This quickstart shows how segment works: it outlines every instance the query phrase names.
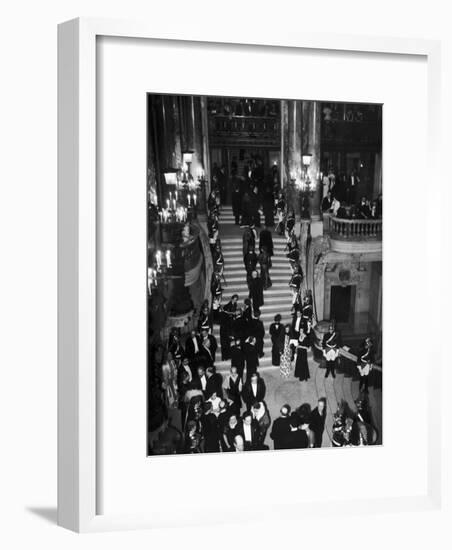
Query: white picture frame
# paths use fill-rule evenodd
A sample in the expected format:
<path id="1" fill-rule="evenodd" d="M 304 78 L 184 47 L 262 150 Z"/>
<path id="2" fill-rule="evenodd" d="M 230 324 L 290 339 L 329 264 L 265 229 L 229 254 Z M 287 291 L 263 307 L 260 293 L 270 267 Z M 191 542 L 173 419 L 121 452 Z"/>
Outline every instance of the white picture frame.
<path id="1" fill-rule="evenodd" d="M 437 41 L 405 39 L 312 34 L 288 34 L 283 30 L 273 30 L 270 42 L 265 29 L 252 29 L 246 36 L 232 29 L 227 31 L 190 28 L 176 36 L 162 32 L 151 23 L 82 18 L 60 24 L 58 32 L 58 245 L 58 524 L 79 532 L 173 525 L 170 513 L 156 521 L 145 514 L 116 516 L 98 513 L 97 482 L 100 475 L 97 457 L 96 419 L 98 412 L 97 394 L 96 347 L 97 320 L 96 315 L 96 249 L 97 245 L 96 220 L 97 205 L 96 200 L 96 41 L 98 37 L 116 37 L 161 40 L 193 41 L 206 44 L 217 43 L 251 45 L 255 47 L 280 47 L 365 53 L 424 56 L 428 67 L 428 152 L 431 178 L 440 182 L 441 44 Z M 429 428 L 427 477 L 429 490 L 421 496 L 367 501 L 349 501 L 349 512 L 365 509 L 372 512 L 440 509 L 442 496 L 441 427 L 440 374 L 441 356 L 435 351 L 437 370 L 427 378 L 429 386 L 428 424 Z M 331 513 L 337 508 L 337 502 L 311 504 L 311 512 Z M 440 188 L 434 192 L 439 203 Z"/>

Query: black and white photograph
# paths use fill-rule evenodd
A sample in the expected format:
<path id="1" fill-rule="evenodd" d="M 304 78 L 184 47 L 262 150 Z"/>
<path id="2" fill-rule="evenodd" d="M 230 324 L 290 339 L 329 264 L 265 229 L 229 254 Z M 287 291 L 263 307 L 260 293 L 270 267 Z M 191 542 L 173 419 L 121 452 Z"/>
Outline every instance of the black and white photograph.
<path id="1" fill-rule="evenodd" d="M 383 198 L 382 165 L 382 104 L 293 99 L 154 94 L 148 93 L 147 100 L 147 188 L 147 455 L 162 455 L 328 448 L 383 445 L 382 402 L 383 353 L 382 324 L 382 270 Z"/>

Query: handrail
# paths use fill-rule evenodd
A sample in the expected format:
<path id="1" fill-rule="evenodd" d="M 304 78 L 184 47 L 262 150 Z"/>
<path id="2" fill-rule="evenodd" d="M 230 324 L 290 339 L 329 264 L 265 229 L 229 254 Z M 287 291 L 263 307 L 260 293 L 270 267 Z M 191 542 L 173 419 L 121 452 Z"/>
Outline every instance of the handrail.
<path id="1" fill-rule="evenodd" d="M 329 230 L 331 235 L 335 238 L 351 240 L 382 240 L 382 219 L 348 219 L 333 217 L 329 217 Z"/>

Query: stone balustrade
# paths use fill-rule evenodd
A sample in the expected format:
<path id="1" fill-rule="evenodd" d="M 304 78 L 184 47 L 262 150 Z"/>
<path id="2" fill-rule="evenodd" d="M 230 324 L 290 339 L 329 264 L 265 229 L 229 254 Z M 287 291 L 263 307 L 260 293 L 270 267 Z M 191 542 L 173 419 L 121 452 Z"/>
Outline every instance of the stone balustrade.
<path id="1" fill-rule="evenodd" d="M 332 239 L 357 241 L 366 240 L 382 240 L 382 219 L 371 220 L 351 219 L 344 219 L 330 216 L 328 229 Z"/>

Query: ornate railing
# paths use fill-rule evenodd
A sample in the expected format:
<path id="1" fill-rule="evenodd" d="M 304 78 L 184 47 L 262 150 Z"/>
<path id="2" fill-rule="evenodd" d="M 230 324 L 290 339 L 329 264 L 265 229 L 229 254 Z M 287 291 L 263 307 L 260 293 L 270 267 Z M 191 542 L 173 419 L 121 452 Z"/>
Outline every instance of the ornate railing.
<path id="1" fill-rule="evenodd" d="M 332 238 L 346 240 L 382 240 L 382 219 L 370 220 L 348 219 L 337 218 L 335 217 L 329 217 L 329 231 Z"/>
<path id="2" fill-rule="evenodd" d="M 217 115 L 209 117 L 209 138 L 213 145 L 221 144 L 225 142 L 237 144 L 256 143 L 261 145 L 276 146 L 280 146 L 281 127 L 279 118 L 267 116 L 258 117 L 254 116 L 236 116 Z"/>

